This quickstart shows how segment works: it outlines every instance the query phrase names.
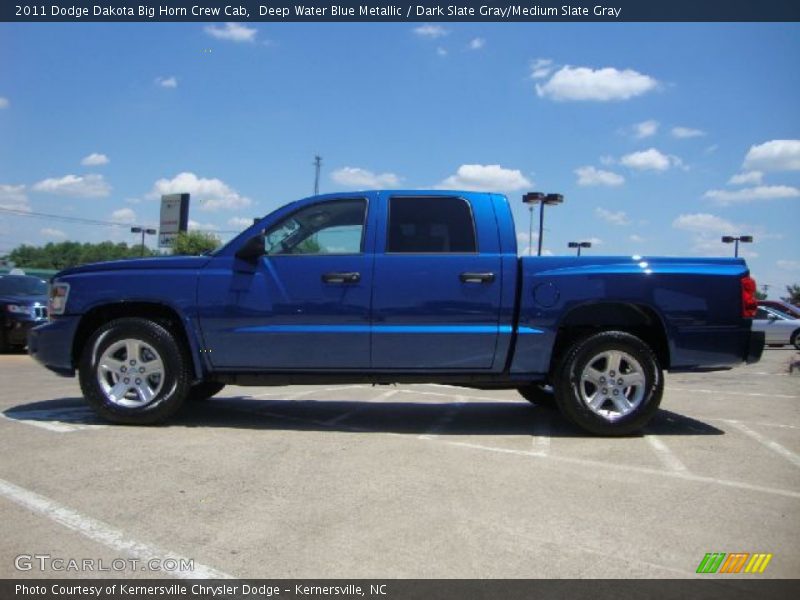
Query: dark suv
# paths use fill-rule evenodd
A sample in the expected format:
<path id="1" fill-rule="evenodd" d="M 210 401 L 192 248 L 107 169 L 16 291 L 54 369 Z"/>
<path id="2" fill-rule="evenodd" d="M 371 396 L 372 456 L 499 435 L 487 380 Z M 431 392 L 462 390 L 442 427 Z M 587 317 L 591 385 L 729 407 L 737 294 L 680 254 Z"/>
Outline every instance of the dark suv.
<path id="1" fill-rule="evenodd" d="M 22 275 L 8 274 L 0 276 L 0 353 L 6 352 L 13 346 L 25 347 L 27 340 L 27 333 L 34 326 L 41 324 L 47 320 L 47 295 L 48 287 L 46 281 L 37 277 Z"/>

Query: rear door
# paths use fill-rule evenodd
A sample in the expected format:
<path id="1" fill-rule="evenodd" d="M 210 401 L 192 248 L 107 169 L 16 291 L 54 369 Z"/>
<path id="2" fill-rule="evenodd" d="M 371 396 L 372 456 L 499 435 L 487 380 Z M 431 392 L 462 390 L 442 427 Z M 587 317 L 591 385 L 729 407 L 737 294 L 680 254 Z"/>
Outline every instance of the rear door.
<path id="1" fill-rule="evenodd" d="M 501 263 L 497 227 L 490 195 L 474 194 L 464 197 L 446 194 L 406 195 L 399 193 L 380 193 L 379 208 L 387 226 L 378 230 L 376 240 L 372 321 L 372 369 L 380 371 L 403 370 L 423 371 L 432 370 L 448 371 L 492 369 L 498 337 L 501 293 Z"/>

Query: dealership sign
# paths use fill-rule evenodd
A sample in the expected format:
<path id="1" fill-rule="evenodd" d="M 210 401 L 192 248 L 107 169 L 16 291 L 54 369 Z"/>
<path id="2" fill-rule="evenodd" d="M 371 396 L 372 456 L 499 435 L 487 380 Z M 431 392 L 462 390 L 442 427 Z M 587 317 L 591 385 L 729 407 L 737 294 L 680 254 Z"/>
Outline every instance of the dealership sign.
<path id="1" fill-rule="evenodd" d="M 188 218 L 190 194 L 178 194 L 162 195 L 160 218 L 159 237 L 159 247 L 172 247 L 179 232 L 186 232 L 188 225 Z"/>

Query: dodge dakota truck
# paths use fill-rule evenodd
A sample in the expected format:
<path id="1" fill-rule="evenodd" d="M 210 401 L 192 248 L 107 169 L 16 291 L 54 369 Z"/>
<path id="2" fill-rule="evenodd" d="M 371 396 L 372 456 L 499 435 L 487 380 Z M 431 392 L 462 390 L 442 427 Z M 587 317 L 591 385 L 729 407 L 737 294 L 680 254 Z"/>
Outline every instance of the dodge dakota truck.
<path id="1" fill-rule="evenodd" d="M 29 352 L 46 367 L 61 375 L 78 376 L 85 399 L 106 421 L 145 425 L 166 420 L 187 400 L 207 399 L 227 385 L 435 382 L 479 388 L 514 388 L 534 403 L 554 403 L 571 422 L 596 435 L 622 435 L 641 429 L 658 409 L 664 386 L 663 372 L 709 371 L 759 360 L 764 336 L 750 328 L 757 306 L 754 284 L 744 260 L 728 258 L 602 257 L 518 257 L 516 232 L 508 200 L 500 194 L 440 191 L 375 191 L 315 196 L 291 203 L 263 218 L 209 256 L 136 259 L 86 265 L 61 271 L 50 283 L 49 322 L 30 331 Z"/>

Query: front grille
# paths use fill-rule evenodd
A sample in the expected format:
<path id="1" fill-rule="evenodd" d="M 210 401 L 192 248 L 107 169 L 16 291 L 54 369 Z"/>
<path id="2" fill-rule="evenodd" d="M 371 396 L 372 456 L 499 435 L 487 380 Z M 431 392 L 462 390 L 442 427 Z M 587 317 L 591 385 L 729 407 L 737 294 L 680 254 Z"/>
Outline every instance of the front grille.
<path id="1" fill-rule="evenodd" d="M 44 306 L 33 306 L 33 317 L 38 320 L 39 319 L 47 319 L 47 308 Z"/>

